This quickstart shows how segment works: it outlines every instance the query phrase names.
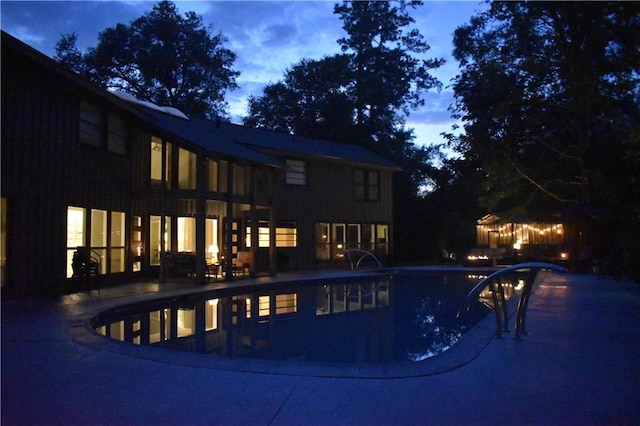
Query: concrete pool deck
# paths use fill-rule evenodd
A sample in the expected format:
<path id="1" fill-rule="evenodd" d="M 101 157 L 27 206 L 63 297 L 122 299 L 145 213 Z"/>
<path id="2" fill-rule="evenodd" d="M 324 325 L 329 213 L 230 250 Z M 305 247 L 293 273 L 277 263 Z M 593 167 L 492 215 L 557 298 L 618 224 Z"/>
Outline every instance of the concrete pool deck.
<path id="1" fill-rule="evenodd" d="M 401 378 L 344 378 L 228 371 L 189 362 L 191 353 L 152 358 L 125 351 L 120 352 L 85 343 L 71 332 L 88 315 L 110 306 L 159 294 L 203 289 L 182 283 L 136 283 L 102 290 L 100 296 L 82 294 L 53 299 L 30 299 L 2 301 L 1 420 L 3 425 L 30 424 L 180 425 L 185 424 L 290 425 L 339 424 L 343 425 L 458 424 L 640 424 L 640 284 L 625 280 L 599 279 L 593 275 L 547 274 L 536 286 L 529 305 L 527 320 L 528 334 L 517 342 L 511 333 L 470 350 L 472 356 L 443 373 Z"/>

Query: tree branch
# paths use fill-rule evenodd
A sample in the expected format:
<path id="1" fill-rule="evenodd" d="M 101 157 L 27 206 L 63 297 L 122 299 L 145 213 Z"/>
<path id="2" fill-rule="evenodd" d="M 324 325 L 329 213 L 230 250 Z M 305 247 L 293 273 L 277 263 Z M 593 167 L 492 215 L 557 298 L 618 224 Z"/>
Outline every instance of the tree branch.
<path id="1" fill-rule="evenodd" d="M 562 203 L 576 203 L 577 200 L 563 198 L 545 188 L 544 186 L 540 184 L 535 180 L 527 174 L 522 171 L 506 154 L 504 155 L 507 160 L 521 177 L 522 177 L 534 186 L 547 195 L 552 198 Z"/>

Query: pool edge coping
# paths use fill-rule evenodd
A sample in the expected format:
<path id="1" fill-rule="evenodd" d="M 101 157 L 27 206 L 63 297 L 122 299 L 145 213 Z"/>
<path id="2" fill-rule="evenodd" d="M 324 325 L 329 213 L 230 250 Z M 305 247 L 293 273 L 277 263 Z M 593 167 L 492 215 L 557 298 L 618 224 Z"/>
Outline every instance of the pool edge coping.
<path id="1" fill-rule="evenodd" d="M 227 288 L 229 284 L 220 284 L 211 286 L 174 290 L 160 294 L 146 294 L 130 297 L 105 301 L 90 307 L 80 314 L 75 315 L 65 323 L 65 331 L 74 341 L 99 350 L 146 360 L 189 367 L 224 371 L 274 375 L 363 379 L 393 379 L 428 376 L 445 373 L 461 367 L 473 361 L 488 345 L 495 338 L 496 332 L 494 315 L 489 314 L 467 332 L 452 346 L 442 353 L 418 362 L 362 363 L 314 363 L 310 362 L 265 360 L 253 358 L 226 358 L 204 354 L 190 353 L 164 348 L 134 344 L 118 341 L 99 334 L 92 329 L 91 320 L 105 311 L 121 306 L 161 299 Z M 419 271 L 469 271 L 469 268 L 420 268 Z M 386 273 L 398 270 L 418 270 L 415 268 L 386 268 L 382 271 Z M 248 287 L 264 285 L 264 280 L 242 284 Z M 326 277 L 309 277 L 304 281 L 311 280 L 334 278 Z M 374 274 L 360 271 L 359 276 Z M 355 274 L 342 274 L 341 276 L 353 277 Z M 471 269 L 478 272 L 479 267 Z M 288 282 L 279 280 L 270 282 Z"/>

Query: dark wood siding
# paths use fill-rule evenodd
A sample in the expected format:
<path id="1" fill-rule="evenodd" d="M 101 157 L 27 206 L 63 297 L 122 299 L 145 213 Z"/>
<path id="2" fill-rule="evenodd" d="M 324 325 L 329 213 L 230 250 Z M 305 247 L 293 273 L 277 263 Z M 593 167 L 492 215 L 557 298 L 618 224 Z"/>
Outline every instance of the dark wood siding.
<path id="1" fill-rule="evenodd" d="M 127 212 L 129 203 L 129 160 L 124 156 L 79 143 L 78 134 L 79 106 L 82 99 L 92 100 L 90 91 L 83 92 L 65 78 L 44 70 L 34 62 L 3 48 L 2 55 L 2 197 L 7 199 L 8 227 L 7 239 L 8 255 L 6 283 L 3 290 L 19 295 L 30 294 L 59 294 L 64 283 L 66 250 L 66 210 L 69 205 Z"/>
<path id="2" fill-rule="evenodd" d="M 289 266 L 301 269 L 317 267 L 315 259 L 315 226 L 318 222 L 341 223 L 381 223 L 388 224 L 391 231 L 392 219 L 392 171 L 388 169 L 376 169 L 371 167 L 359 166 L 350 163 L 316 159 L 307 159 L 308 186 L 286 185 L 284 173 L 278 177 L 275 191 L 273 204 L 277 221 L 295 222 L 297 226 L 298 240 L 298 249 L 278 249 L 279 252 L 287 252 Z M 354 168 L 363 168 L 369 170 L 380 170 L 380 201 L 357 201 L 355 197 Z M 278 158 L 284 162 L 285 158 Z"/>

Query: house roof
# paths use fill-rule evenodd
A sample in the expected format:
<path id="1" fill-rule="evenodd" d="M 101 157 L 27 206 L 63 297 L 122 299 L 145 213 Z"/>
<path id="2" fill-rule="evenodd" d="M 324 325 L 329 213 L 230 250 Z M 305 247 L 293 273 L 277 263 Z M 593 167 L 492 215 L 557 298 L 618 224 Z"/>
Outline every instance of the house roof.
<path id="1" fill-rule="evenodd" d="M 331 160 L 370 165 L 398 170 L 400 169 L 398 165 L 357 145 L 339 143 L 309 138 L 263 129 L 222 122 L 219 127 L 218 131 L 233 141 L 246 146 L 267 151 L 273 151 L 285 154 L 321 158 Z"/>
<path id="2" fill-rule="evenodd" d="M 295 136 L 264 129 L 259 129 L 218 121 L 188 118 L 173 108 L 161 107 L 138 100 L 129 95 L 115 94 L 81 78 L 52 59 L 3 31 L 2 32 L 2 45 L 16 51 L 45 68 L 67 79 L 72 83 L 101 97 L 134 115 L 142 121 L 182 140 L 211 152 L 276 167 L 283 167 L 283 164 L 268 154 L 279 153 L 341 161 L 399 170 L 398 166 L 388 160 L 358 146 Z"/>
<path id="3" fill-rule="evenodd" d="M 268 166 L 279 167 L 285 167 L 282 163 L 270 156 L 258 151 L 250 149 L 242 145 L 237 143 L 222 133 L 218 131 L 218 123 L 212 120 L 200 119 L 186 119 L 142 105 L 138 106 L 147 117 L 157 127 L 185 141 L 208 151 L 227 156 L 243 159 L 248 161 L 260 163 Z"/>

